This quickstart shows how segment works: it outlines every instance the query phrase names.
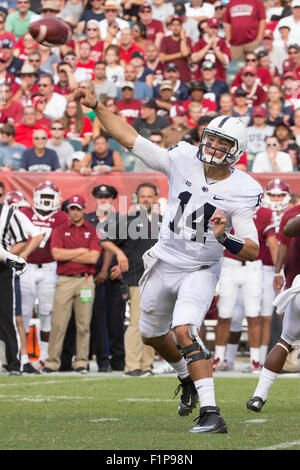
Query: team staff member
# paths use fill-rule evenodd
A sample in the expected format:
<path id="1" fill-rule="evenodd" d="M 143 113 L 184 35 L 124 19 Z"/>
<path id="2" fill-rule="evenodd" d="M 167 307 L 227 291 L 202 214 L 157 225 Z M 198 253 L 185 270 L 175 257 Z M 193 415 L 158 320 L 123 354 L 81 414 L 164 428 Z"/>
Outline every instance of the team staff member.
<path id="1" fill-rule="evenodd" d="M 50 244 L 52 256 L 58 263 L 57 269 L 58 279 L 56 287 L 52 315 L 52 320 L 48 351 L 49 356 L 45 363 L 44 373 L 58 371 L 61 363 L 61 356 L 64 338 L 71 315 L 74 307 L 76 330 L 76 357 L 72 366 L 75 371 L 82 373 L 87 371 L 89 351 L 90 327 L 94 294 L 94 282 L 95 266 L 98 260 L 101 249 L 98 243 L 99 241 L 96 234 L 96 229 L 85 220 L 85 200 L 79 195 L 75 195 L 69 198 L 67 207 L 70 218 L 68 222 L 54 229 Z"/>
<path id="2" fill-rule="evenodd" d="M 139 328 L 139 321 L 141 312 L 140 307 L 140 294 L 138 283 L 144 272 L 144 267 L 142 259 L 143 254 L 155 244 L 158 237 L 159 227 L 162 219 L 160 215 L 152 210 L 157 198 L 158 192 L 156 186 L 148 182 L 139 185 L 136 190 L 137 200 L 140 209 L 133 213 L 129 213 L 124 219 L 120 219 L 120 231 L 121 236 L 118 240 L 104 241 L 100 244 L 117 256 L 120 265 L 120 258 L 126 256 L 129 263 L 129 270 L 124 275 L 124 280 L 129 287 L 130 295 L 130 322 L 125 333 L 125 374 L 131 376 L 143 376 L 151 374 L 151 369 L 154 357 L 154 349 L 150 346 L 143 345 Z M 136 226 L 138 234 L 133 237 L 133 228 Z M 118 266 L 115 266 L 115 275 L 117 275 Z M 126 229 L 121 225 L 126 222 Z M 125 231 L 126 236 L 122 235 Z"/>
<path id="3" fill-rule="evenodd" d="M 108 372 L 112 370 L 124 370 L 125 359 L 124 342 L 124 328 L 125 300 L 123 300 L 121 292 L 121 281 L 120 276 L 114 277 L 114 267 L 117 263 L 110 252 L 104 250 L 97 263 L 95 281 L 95 296 L 91 326 L 91 342 L 95 347 L 96 359 L 99 372 Z M 93 188 L 92 195 L 94 196 L 96 204 L 96 211 L 86 215 L 87 221 L 99 230 L 106 230 L 108 226 L 115 226 L 120 214 L 114 210 L 113 203 L 117 196 L 118 192 L 113 186 L 107 185 L 99 185 Z"/>

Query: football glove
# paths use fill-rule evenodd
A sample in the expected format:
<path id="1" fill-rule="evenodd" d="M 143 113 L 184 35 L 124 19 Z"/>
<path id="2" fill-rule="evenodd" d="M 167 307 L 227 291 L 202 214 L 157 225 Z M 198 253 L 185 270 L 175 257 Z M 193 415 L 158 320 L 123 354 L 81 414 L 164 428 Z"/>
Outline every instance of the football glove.
<path id="1" fill-rule="evenodd" d="M 27 264 L 24 259 L 16 255 L 9 253 L 5 261 L 5 265 L 6 264 L 13 269 L 15 269 L 16 274 L 19 275 L 23 274 L 25 272 L 27 265 Z"/>

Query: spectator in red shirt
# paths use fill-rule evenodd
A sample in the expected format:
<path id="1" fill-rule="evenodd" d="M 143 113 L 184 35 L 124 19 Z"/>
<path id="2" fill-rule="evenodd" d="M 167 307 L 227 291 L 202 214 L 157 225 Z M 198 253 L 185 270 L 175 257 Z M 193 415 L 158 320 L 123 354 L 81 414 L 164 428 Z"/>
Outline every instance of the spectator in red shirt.
<path id="1" fill-rule="evenodd" d="M 57 94 L 63 95 L 67 98 L 75 88 L 77 88 L 78 84 L 75 78 L 71 67 L 69 63 L 63 61 L 58 64 L 57 69 L 57 73 L 59 80 L 54 86 L 54 92 L 59 93 Z"/>
<path id="2" fill-rule="evenodd" d="M 147 30 L 145 25 L 139 21 L 137 21 L 132 24 L 131 28 L 133 40 L 134 44 L 141 48 L 144 52 L 149 41 L 147 38 Z"/>
<path id="3" fill-rule="evenodd" d="M 245 55 L 246 66 L 253 67 L 256 69 L 256 83 L 263 87 L 273 83 L 273 78 L 269 70 L 265 67 L 259 66 L 259 61 L 256 52 L 247 52 Z M 242 73 L 243 69 L 237 73 L 235 78 L 231 84 L 231 87 L 235 86 L 239 89 L 242 83 Z"/>
<path id="4" fill-rule="evenodd" d="M 91 51 L 89 57 L 89 61 L 97 62 L 98 60 L 102 60 L 102 56 L 104 47 L 104 42 L 105 41 L 101 40 L 100 32 L 97 20 L 92 19 L 87 22 L 86 32 L 87 36 L 84 40 L 81 40 L 79 44 L 87 42 L 91 45 Z M 78 56 L 80 55 L 80 50 L 79 52 L 80 47 L 77 45 L 75 51 Z"/>
<path id="5" fill-rule="evenodd" d="M 28 61 L 28 54 L 33 51 L 37 49 L 38 45 L 29 32 L 27 32 L 18 40 L 14 54 L 17 58 L 18 57 L 24 61 Z"/>
<path id="6" fill-rule="evenodd" d="M 266 16 L 264 4 L 261 0 L 231 0 L 228 5 L 224 17 L 226 40 L 230 43 L 232 56 L 232 60 L 239 60 L 244 58 L 245 52 L 254 51 L 261 43 L 263 36 L 266 22 L 265 20 Z"/>
<path id="7" fill-rule="evenodd" d="M 33 95 L 39 91 L 38 83 L 35 83 L 38 75 L 32 65 L 28 63 L 24 63 L 18 75 L 20 78 L 20 86 L 13 96 L 13 100 L 21 102 L 24 107 L 28 103 Z"/>
<path id="8" fill-rule="evenodd" d="M 85 200 L 79 195 L 75 195 L 69 198 L 67 207 L 70 218 L 68 222 L 54 229 L 51 238 L 51 252 L 53 257 L 57 262 L 57 270 L 58 278 L 56 286 L 53 309 L 48 351 L 49 356 L 45 363 L 44 372 L 48 373 L 58 371 L 61 364 L 61 355 L 63 347 L 63 343 L 67 328 L 73 309 L 75 314 L 76 336 L 76 356 L 72 366 L 76 372 L 87 373 L 89 351 L 90 331 L 90 326 L 95 287 L 93 276 L 95 273 L 95 269 L 101 250 L 95 227 L 91 226 L 85 219 Z"/>
<path id="9" fill-rule="evenodd" d="M 133 98 L 135 89 L 133 82 L 124 82 L 124 83 L 121 89 L 122 99 L 116 101 L 116 105 L 118 110 L 120 114 L 126 118 L 127 122 L 132 126 L 134 119 L 138 117 L 141 107 L 141 101 L 137 99 Z"/>
<path id="10" fill-rule="evenodd" d="M 92 51 L 92 47 L 89 42 L 85 41 L 79 45 L 79 58 L 75 68 L 78 70 L 82 70 L 83 68 L 85 72 L 89 75 L 91 80 L 93 80 L 94 76 L 93 71 L 95 62 L 92 60 L 90 60 L 91 53 Z"/>
<path id="11" fill-rule="evenodd" d="M 129 63 L 132 57 L 132 54 L 137 51 L 142 53 L 143 54 L 144 52 L 143 48 L 135 44 L 134 45 L 133 39 L 132 32 L 130 28 L 125 28 L 121 31 L 120 44 L 119 46 L 120 50 L 120 55 L 121 65 L 125 65 Z"/>
<path id="12" fill-rule="evenodd" d="M 47 104 L 47 100 L 43 95 L 35 94 L 31 99 L 31 101 L 36 110 L 36 123 L 44 126 L 48 128 L 50 128 L 52 122 L 50 118 L 45 117 L 44 113 Z"/>
<path id="13" fill-rule="evenodd" d="M 15 141 L 27 147 L 28 148 L 33 147 L 33 133 L 35 130 L 42 129 L 47 132 L 48 137 L 50 137 L 50 133 L 49 129 L 40 124 L 37 123 L 36 110 L 33 105 L 28 105 L 24 107 L 23 116 L 23 122 L 22 122 L 16 126 L 16 130 Z"/>
<path id="14" fill-rule="evenodd" d="M 170 27 L 172 32 L 172 36 L 164 36 L 161 42 L 160 49 L 160 61 L 166 65 L 169 63 L 175 63 L 180 73 L 180 80 L 184 82 L 189 82 L 191 78 L 191 74 L 190 70 L 188 66 L 188 59 L 191 53 L 192 47 L 191 39 L 186 36 L 185 30 L 182 26 L 182 17 L 178 15 L 174 15 L 170 21 Z"/>
<path id="15" fill-rule="evenodd" d="M 199 41 L 194 44 L 192 51 L 192 63 L 199 63 L 196 75 L 196 80 L 202 80 L 201 65 L 204 61 L 209 61 L 214 63 L 216 68 L 216 79 L 226 82 L 226 69 L 231 59 L 231 52 L 226 40 L 218 36 L 220 24 L 216 17 L 208 19 L 208 25 L 207 32 Z"/>
<path id="16" fill-rule="evenodd" d="M 5 100 L 5 104 L 0 104 L 0 123 L 8 123 L 15 124 L 20 123 L 23 117 L 23 105 L 19 101 L 15 101 L 12 96 L 12 86 L 7 82 L 4 87 Z"/>
<path id="17" fill-rule="evenodd" d="M 66 109 L 62 118 L 62 122 L 65 129 L 65 138 L 78 141 L 81 143 L 83 150 L 87 147 L 90 142 L 92 138 L 92 125 L 91 121 L 89 117 L 84 115 L 80 103 L 77 101 L 69 101 L 67 104 Z"/>
<path id="18" fill-rule="evenodd" d="M 147 35 L 147 39 L 154 42 L 159 48 L 162 39 L 164 35 L 164 29 L 163 24 L 161 21 L 153 19 L 152 14 L 152 9 L 151 5 L 147 3 L 143 3 L 139 9 L 139 15 L 141 23 L 146 27 Z"/>
<path id="19" fill-rule="evenodd" d="M 267 101 L 267 94 L 263 88 L 258 83 L 256 68 L 251 66 L 247 66 L 242 69 L 241 79 L 242 77 L 242 83 L 240 87 L 235 86 L 231 87 L 231 93 L 234 97 L 235 91 L 236 93 L 237 88 L 243 88 L 247 93 L 247 101 L 248 105 L 253 107 L 260 105 Z"/>

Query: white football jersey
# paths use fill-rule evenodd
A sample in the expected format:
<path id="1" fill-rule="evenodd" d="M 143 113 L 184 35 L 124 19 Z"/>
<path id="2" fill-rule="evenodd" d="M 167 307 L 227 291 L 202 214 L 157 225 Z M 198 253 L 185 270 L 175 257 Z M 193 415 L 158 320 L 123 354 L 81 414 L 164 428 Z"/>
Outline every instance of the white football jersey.
<path id="1" fill-rule="evenodd" d="M 179 266 L 183 269 L 192 271 L 204 265 L 211 265 L 222 258 L 224 247 L 216 240 L 209 220 L 218 208 L 228 219 L 227 232 L 233 227 L 238 238 L 250 238 L 258 244 L 257 232 L 253 219 L 253 208 L 260 204 L 263 191 L 259 183 L 246 173 L 232 168 L 231 174 L 228 178 L 208 184 L 204 171 L 204 164 L 196 156 L 198 148 L 185 142 L 181 142 L 168 150 L 159 147 L 140 136 L 136 140 L 133 151 L 147 164 L 154 169 L 164 172 L 169 178 L 169 205 L 163 219 L 158 241 L 152 250 L 157 257 L 168 263 Z"/>

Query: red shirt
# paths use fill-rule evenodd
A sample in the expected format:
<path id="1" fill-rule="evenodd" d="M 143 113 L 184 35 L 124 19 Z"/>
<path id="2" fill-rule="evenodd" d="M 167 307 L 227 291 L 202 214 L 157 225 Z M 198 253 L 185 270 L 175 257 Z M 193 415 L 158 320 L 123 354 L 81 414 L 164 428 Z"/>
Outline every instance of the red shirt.
<path id="1" fill-rule="evenodd" d="M 146 27 L 147 35 L 147 39 L 154 42 L 156 37 L 156 34 L 159 33 L 164 33 L 164 27 L 162 22 L 158 20 L 154 19 L 152 19 L 152 20 L 149 24 L 145 25 Z"/>
<path id="2" fill-rule="evenodd" d="M 96 234 L 96 228 L 91 225 L 85 220 L 82 225 L 78 227 L 73 224 L 71 220 L 57 227 L 53 231 L 50 243 L 50 248 L 63 248 L 67 249 L 86 248 L 90 250 L 97 250 L 100 255 L 101 249 L 99 244 L 99 240 Z M 70 261 L 58 261 L 57 270 L 57 275 L 70 275 L 84 273 L 95 274 L 95 264 L 87 264 Z"/>
<path id="3" fill-rule="evenodd" d="M 257 78 L 259 79 L 258 83 L 260 86 L 267 85 L 273 83 L 273 79 L 271 74 L 269 70 L 265 67 L 258 67 L 257 70 Z M 240 69 L 235 78 L 231 84 L 231 87 L 235 86 L 238 88 L 240 88 L 242 84 L 242 69 L 241 71 Z"/>
<path id="4" fill-rule="evenodd" d="M 84 64 L 79 61 L 78 62 L 76 66 L 76 69 L 80 69 L 83 70 L 90 75 L 90 80 L 94 80 L 94 72 L 93 74 L 95 62 L 91 60 L 88 63 Z"/>
<path id="5" fill-rule="evenodd" d="M 213 49 L 209 49 L 207 53 L 199 63 L 198 67 L 196 71 L 195 80 L 200 81 L 203 79 L 201 69 L 201 65 L 205 60 L 211 61 L 215 63 L 216 71 L 216 79 L 221 81 L 226 82 L 226 67 L 220 62 L 215 54 Z M 231 52 L 227 42 L 224 38 L 219 37 L 217 40 L 217 44 L 221 52 L 228 57 L 228 64 L 231 59 Z M 205 47 L 208 43 L 203 39 L 201 39 L 194 44 L 192 49 L 192 53 L 198 52 Z"/>
<path id="6" fill-rule="evenodd" d="M 283 230 L 288 221 L 289 220 L 299 214 L 300 214 L 300 205 L 297 205 L 285 211 L 282 217 L 280 224 L 279 231 L 277 235 L 278 241 L 283 244 L 287 245 L 287 256 L 284 267 L 284 271 L 286 279 L 286 289 L 291 287 L 293 281 L 296 275 L 300 273 L 300 236 L 294 237 L 286 237 L 283 232 Z"/>
<path id="7" fill-rule="evenodd" d="M 120 48 L 120 59 L 128 64 L 129 63 L 131 59 L 132 53 L 137 51 L 142 52 L 143 56 L 144 54 L 144 50 L 139 46 L 133 43 L 132 43 L 129 49 L 126 50 L 121 47 Z"/>
<path id="8" fill-rule="evenodd" d="M 92 45 L 90 43 L 91 49 L 92 47 L 91 53 L 89 57 L 90 61 L 93 61 L 94 63 L 102 59 L 102 57 L 104 46 L 104 41 L 98 41 L 96 44 Z M 89 42 L 85 39 L 79 41 L 80 44 L 85 42 Z"/>
<path id="9" fill-rule="evenodd" d="M 29 148 L 33 146 L 33 141 L 32 139 L 34 130 L 41 129 L 45 130 L 47 133 L 49 139 L 51 136 L 49 128 L 37 123 L 34 126 L 30 127 L 22 123 L 17 126 L 16 125 L 16 130 L 15 141 Z"/>
<path id="10" fill-rule="evenodd" d="M 267 94 L 262 86 L 259 85 L 258 82 L 255 82 L 251 90 L 249 91 L 246 87 L 244 83 L 239 87 L 243 89 L 247 92 L 247 103 L 249 107 L 252 107 L 256 106 L 261 105 L 267 101 Z M 238 87 L 235 86 L 231 88 L 231 93 L 233 97 Z"/>
<path id="11" fill-rule="evenodd" d="M 180 52 L 180 40 L 175 40 L 170 36 L 163 36 L 160 47 L 160 52 L 168 55 L 173 54 Z M 176 64 L 180 73 L 180 80 L 185 83 L 188 83 L 191 79 L 191 74 L 190 70 L 188 66 L 188 59 L 181 58 L 179 59 L 170 60 L 167 62 L 165 62 L 165 68 L 171 62 Z M 186 42 L 191 51 L 192 47 L 191 39 L 187 36 Z"/>
<path id="12" fill-rule="evenodd" d="M 75 119 L 71 119 L 70 122 L 70 128 L 65 131 L 65 133 L 64 137 L 73 140 L 77 140 L 82 141 L 83 138 L 87 135 L 92 135 L 92 123 L 89 117 L 84 115 L 83 117 L 84 121 L 83 129 L 82 130 L 80 134 L 76 131 L 75 124 Z"/>
<path id="13" fill-rule="evenodd" d="M 231 36 L 230 45 L 236 46 L 250 43 L 256 39 L 260 21 L 266 18 L 265 10 L 263 2 L 260 0 L 231 0 L 227 7 L 223 20 L 224 23 L 229 23 L 231 26 Z"/>
<path id="14" fill-rule="evenodd" d="M 208 112 L 213 111 L 211 112 L 215 112 L 217 111 L 217 107 L 216 102 L 214 102 L 209 99 L 203 98 L 202 103 L 201 101 L 202 107 L 202 115 L 204 115 Z M 189 104 L 193 101 L 192 99 L 188 99 L 182 103 L 183 107 L 188 111 Z"/>
<path id="15" fill-rule="evenodd" d="M 14 124 L 20 123 L 23 117 L 23 106 L 20 102 L 12 100 L 10 106 L 7 107 L 0 110 L 0 123 L 10 123 L 16 125 Z"/>
<path id="16" fill-rule="evenodd" d="M 248 162 L 247 155 L 246 151 L 244 151 L 239 160 L 236 164 L 233 165 L 233 167 L 236 165 L 245 165 L 247 169 L 248 165 Z"/>
<path id="17" fill-rule="evenodd" d="M 267 238 L 271 236 L 276 236 L 275 226 L 275 222 L 273 216 L 273 212 L 270 208 L 258 207 L 253 216 L 255 225 L 257 229 L 259 241 L 259 254 L 257 259 L 261 259 L 263 265 L 273 266 L 273 262 L 269 248 L 267 244 Z"/>
<path id="18" fill-rule="evenodd" d="M 21 212 L 23 212 L 35 226 L 41 227 L 41 232 L 45 232 L 44 238 L 37 249 L 29 255 L 28 259 L 28 263 L 37 264 L 49 263 L 54 261 L 51 253 L 50 246 L 50 242 L 53 230 L 55 228 L 60 225 L 65 224 L 69 219 L 68 215 L 64 212 L 59 210 L 53 211 L 47 215 L 43 216 L 36 211 L 33 207 L 26 207 L 21 209 Z"/>
<path id="19" fill-rule="evenodd" d="M 116 101 L 116 105 L 121 115 L 125 116 L 127 121 L 130 125 L 132 125 L 135 118 L 139 117 L 139 113 L 141 108 L 141 101 L 137 99 L 132 99 L 131 101 L 127 102 L 122 99 Z"/>
<path id="20" fill-rule="evenodd" d="M 54 86 L 54 92 L 55 92 L 62 95 L 67 95 L 71 93 L 72 91 L 68 84 L 66 85 L 62 85 L 58 83 L 55 85 Z"/>

